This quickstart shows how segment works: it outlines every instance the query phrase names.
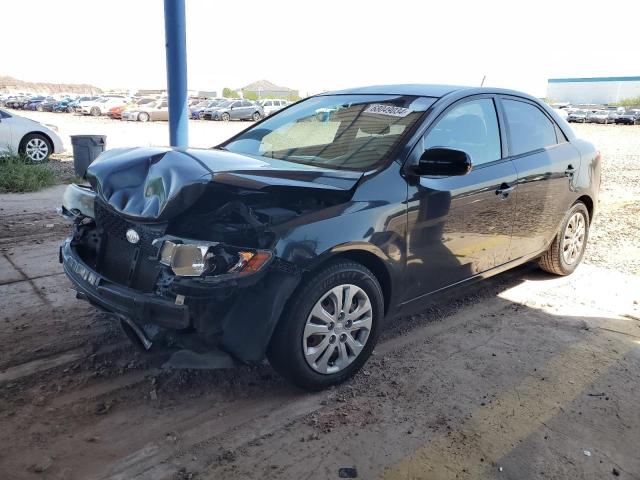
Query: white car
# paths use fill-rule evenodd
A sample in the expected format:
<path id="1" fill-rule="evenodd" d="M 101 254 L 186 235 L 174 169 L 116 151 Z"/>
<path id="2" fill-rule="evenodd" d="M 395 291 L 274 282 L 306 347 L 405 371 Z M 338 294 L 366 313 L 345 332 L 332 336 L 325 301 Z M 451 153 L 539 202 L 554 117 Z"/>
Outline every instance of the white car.
<path id="1" fill-rule="evenodd" d="M 293 103 L 285 100 L 271 99 L 265 99 L 257 101 L 263 108 L 265 116 L 268 116 Z"/>
<path id="2" fill-rule="evenodd" d="M 123 96 L 104 96 L 94 100 L 81 102 L 77 109 L 78 112 L 84 115 L 98 116 L 107 114 L 111 108 L 127 104 L 131 100 Z"/>
<path id="3" fill-rule="evenodd" d="M 45 162 L 52 153 L 60 153 L 64 151 L 63 143 L 56 131 L 57 127 L 50 125 L 45 125 L 27 118 L 16 115 L 0 109 L 0 153 L 5 152 L 17 152 L 24 155 L 33 162 Z"/>

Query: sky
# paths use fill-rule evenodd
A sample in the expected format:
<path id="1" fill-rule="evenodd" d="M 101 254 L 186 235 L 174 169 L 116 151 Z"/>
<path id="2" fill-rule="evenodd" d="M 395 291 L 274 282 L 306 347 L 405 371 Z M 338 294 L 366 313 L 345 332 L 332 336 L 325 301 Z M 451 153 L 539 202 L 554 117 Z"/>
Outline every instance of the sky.
<path id="1" fill-rule="evenodd" d="M 637 34 L 632 34 L 623 42 L 625 18 L 635 18 L 640 11 L 638 1 L 614 2 L 583 0 L 492 1 L 360 0 L 291 1 L 287 0 L 221 2 L 214 0 L 186 0 L 188 81 L 190 90 L 220 90 L 224 85 L 236 89 L 262 78 L 298 90 L 303 95 L 356 86 L 395 83 L 441 83 L 478 86 L 486 74 L 485 85 L 517 89 L 540 97 L 546 94 L 547 78 L 640 75 Z M 164 88 L 166 84 L 163 1 L 157 0 L 1 0 L 0 18 L 22 20 L 2 22 L 2 52 L 0 56 L 0 75 L 9 75 L 23 80 L 62 83 L 89 83 L 102 88 Z"/>

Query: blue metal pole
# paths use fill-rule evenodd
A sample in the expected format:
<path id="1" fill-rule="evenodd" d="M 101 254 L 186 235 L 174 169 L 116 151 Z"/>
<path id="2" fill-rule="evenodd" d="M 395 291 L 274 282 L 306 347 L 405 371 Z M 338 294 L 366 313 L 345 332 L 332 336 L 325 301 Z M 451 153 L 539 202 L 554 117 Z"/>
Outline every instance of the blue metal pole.
<path id="1" fill-rule="evenodd" d="M 188 148 L 188 113 L 186 39 L 185 0 L 164 0 L 165 36 L 169 118 L 170 146 Z"/>

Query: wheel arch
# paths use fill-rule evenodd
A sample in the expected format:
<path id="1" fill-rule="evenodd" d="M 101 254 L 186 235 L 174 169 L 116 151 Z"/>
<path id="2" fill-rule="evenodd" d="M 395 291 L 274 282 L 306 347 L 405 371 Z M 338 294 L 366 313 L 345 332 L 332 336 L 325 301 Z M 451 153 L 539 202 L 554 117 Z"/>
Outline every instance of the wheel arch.
<path id="1" fill-rule="evenodd" d="M 308 276 L 320 270 L 329 262 L 341 259 L 350 260 L 360 264 L 364 266 L 372 272 L 380 285 L 383 294 L 384 310 L 385 316 L 390 308 L 392 300 L 392 280 L 391 273 L 384 260 L 380 255 L 375 253 L 368 249 L 359 248 L 355 245 L 354 248 L 345 249 L 331 252 L 320 261 L 314 264 L 312 268 L 306 272 L 300 284 L 302 284 Z"/>
<path id="2" fill-rule="evenodd" d="M 580 202 L 582 202 L 586 206 L 589 216 L 589 221 L 590 223 L 593 219 L 594 209 L 594 203 L 592 198 L 588 195 L 583 195 L 578 198 L 577 198 L 575 203 Z"/>
<path id="3" fill-rule="evenodd" d="M 54 147 L 55 149 L 54 143 L 51 137 L 47 134 L 41 131 L 29 131 L 23 135 L 19 143 L 19 151 L 21 151 L 25 146 L 25 141 L 27 136 L 34 134 L 36 134 L 44 137 L 47 142 L 48 142 L 50 150 L 50 153 L 54 153 Z"/>

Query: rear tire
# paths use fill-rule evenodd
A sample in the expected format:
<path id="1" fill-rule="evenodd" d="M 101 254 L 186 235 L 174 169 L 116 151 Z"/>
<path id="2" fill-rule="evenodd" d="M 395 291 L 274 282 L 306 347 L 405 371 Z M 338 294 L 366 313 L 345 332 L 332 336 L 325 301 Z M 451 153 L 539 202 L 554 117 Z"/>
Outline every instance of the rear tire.
<path id="1" fill-rule="evenodd" d="M 372 272 L 362 265 L 349 260 L 337 260 L 330 263 L 312 276 L 295 293 L 276 327 L 266 354 L 274 369 L 287 380 L 301 388 L 309 390 L 320 390 L 345 381 L 355 374 L 367 360 L 373 351 L 384 315 L 384 303 L 381 287 Z"/>
<path id="2" fill-rule="evenodd" d="M 577 267 L 580 263 L 584 255 L 589 234 L 590 221 L 588 211 L 583 202 L 577 202 L 568 211 L 558 233 L 551 244 L 549 248 L 539 260 L 539 265 L 541 269 L 559 276 L 565 276 L 571 274 Z M 582 228 L 582 234 L 579 233 Z"/>

